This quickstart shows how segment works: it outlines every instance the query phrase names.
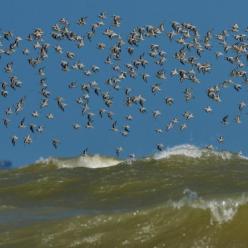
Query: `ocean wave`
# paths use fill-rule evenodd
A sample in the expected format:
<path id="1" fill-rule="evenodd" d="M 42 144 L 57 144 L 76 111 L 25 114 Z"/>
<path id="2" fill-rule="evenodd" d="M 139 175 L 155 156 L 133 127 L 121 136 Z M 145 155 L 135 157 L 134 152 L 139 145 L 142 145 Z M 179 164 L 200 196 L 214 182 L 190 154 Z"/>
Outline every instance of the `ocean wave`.
<path id="1" fill-rule="evenodd" d="M 220 158 L 224 160 L 228 160 L 232 158 L 233 156 L 237 156 L 241 159 L 243 159 L 248 160 L 248 157 L 245 156 L 240 153 L 234 153 L 226 151 L 217 151 L 213 149 L 203 148 L 188 144 L 181 144 L 183 145 L 179 145 L 169 148 L 165 150 L 154 154 L 153 158 L 156 160 L 166 159 L 171 157 L 174 156 L 182 156 L 190 158 L 198 158 L 214 156 Z"/>
<path id="2" fill-rule="evenodd" d="M 92 155 L 89 155 L 85 156 L 81 156 L 73 158 L 66 158 L 68 159 L 60 158 L 51 158 L 53 157 L 45 158 L 41 158 L 35 162 L 37 163 L 46 164 L 55 164 L 59 169 L 66 168 L 74 168 L 81 167 L 94 169 L 98 168 L 102 168 L 114 166 L 119 164 L 121 161 L 114 158 L 108 157 L 104 157 L 99 155 L 95 155 L 91 156 Z"/>
<path id="3" fill-rule="evenodd" d="M 217 151 L 213 149 L 201 148 L 193 145 L 187 144 L 183 144 L 181 145 L 175 146 L 147 157 L 131 159 L 129 158 L 125 160 L 119 160 L 113 157 L 107 157 L 96 154 L 97 155 L 92 155 L 82 156 L 71 158 L 55 158 L 51 157 L 45 158 L 41 158 L 34 163 L 37 164 L 55 164 L 59 168 L 75 168 L 79 167 L 90 168 L 94 169 L 110 167 L 118 165 L 122 163 L 126 165 L 131 165 L 137 162 L 144 162 L 155 159 L 156 160 L 165 160 L 177 156 L 195 159 L 207 158 L 208 159 L 212 157 L 224 160 L 229 160 L 233 158 L 237 158 L 243 160 L 248 160 L 248 158 L 240 153 L 234 153 L 226 151 Z"/>
<path id="4" fill-rule="evenodd" d="M 179 156 L 177 155 L 184 156 L 194 158 L 199 158 L 202 156 L 203 150 L 193 145 L 186 144 L 182 144 L 182 145 L 175 146 L 170 148 L 168 148 L 165 150 L 154 154 L 153 158 L 157 160 L 164 159 L 168 158 L 172 156 Z"/>
<path id="5" fill-rule="evenodd" d="M 240 196 L 235 198 L 217 199 L 212 199 L 210 200 L 204 199 L 198 196 L 197 192 L 192 191 L 189 189 L 185 189 L 183 192 L 184 196 L 178 201 L 170 201 L 169 205 L 170 205 L 175 208 L 180 209 L 184 207 L 189 207 L 197 209 L 210 210 L 212 219 L 211 218 L 211 223 L 216 222 L 220 224 L 222 224 L 230 221 L 233 219 L 237 212 L 239 207 L 248 203 L 248 198 L 247 194 L 244 193 Z"/>

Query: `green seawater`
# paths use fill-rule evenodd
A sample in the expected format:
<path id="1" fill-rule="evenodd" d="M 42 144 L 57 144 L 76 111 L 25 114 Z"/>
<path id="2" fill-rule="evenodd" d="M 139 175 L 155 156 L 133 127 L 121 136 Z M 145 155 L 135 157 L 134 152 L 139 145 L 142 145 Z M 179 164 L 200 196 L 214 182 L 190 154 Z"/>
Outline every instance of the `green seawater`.
<path id="1" fill-rule="evenodd" d="M 248 161 L 234 154 L 229 159 L 212 154 L 198 158 L 191 158 L 183 156 L 173 156 L 161 160 L 149 159 L 138 160 L 131 163 L 122 162 L 116 166 L 93 169 L 73 166 L 77 159 L 66 161 L 72 164 L 72 168 L 64 168 L 59 164 L 63 161 L 53 161 L 32 165 L 17 169 L 0 171 L 0 247 L 7 248 L 83 247 L 101 247 L 105 248 L 118 247 L 173 247 L 178 248 L 195 247 L 248 247 Z"/>

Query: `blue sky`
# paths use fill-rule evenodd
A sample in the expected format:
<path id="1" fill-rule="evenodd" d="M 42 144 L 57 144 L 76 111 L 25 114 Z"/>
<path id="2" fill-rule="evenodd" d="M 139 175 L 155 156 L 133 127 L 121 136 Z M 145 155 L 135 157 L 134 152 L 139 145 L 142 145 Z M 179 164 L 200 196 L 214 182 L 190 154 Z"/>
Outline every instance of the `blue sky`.
<path id="1" fill-rule="evenodd" d="M 238 103 L 242 100 L 248 103 L 246 86 L 238 93 L 231 89 L 225 89 L 222 95 L 223 101 L 221 105 L 209 100 L 206 95 L 207 87 L 230 78 L 229 73 L 233 67 L 223 60 L 216 61 L 214 51 L 218 50 L 219 45 L 215 41 L 213 51 L 205 54 L 202 59 L 213 64 L 213 71 L 205 76 L 200 75 L 201 84 L 195 85 L 188 81 L 180 84 L 177 79 L 168 78 L 165 82 L 160 82 L 162 91 L 155 96 L 150 91 L 151 85 L 157 81 L 154 75 L 146 85 L 140 78 L 135 80 L 127 79 L 122 82 L 122 88 L 119 93 L 107 88 L 104 81 L 113 74 L 111 68 L 103 63 L 108 50 L 100 51 L 96 49 L 97 42 L 103 41 L 109 46 L 109 41 L 99 32 L 92 42 L 86 42 L 86 47 L 79 50 L 71 44 L 64 42 L 60 43 L 65 51 L 74 51 L 76 55 L 75 61 L 80 60 L 88 67 L 94 64 L 100 66 L 100 72 L 89 79 L 72 71 L 65 73 L 60 70 L 59 62 L 66 57 L 56 55 L 52 47 L 58 43 L 50 38 L 51 26 L 63 17 L 70 21 L 72 29 L 83 34 L 87 32 L 90 26 L 78 27 L 75 23 L 81 16 L 87 16 L 89 25 L 96 22 L 98 14 L 103 11 L 107 13 L 108 17 L 105 28 L 111 27 L 111 15 L 120 15 L 122 19 L 121 26 L 115 29 L 125 40 L 130 31 L 137 26 L 165 24 L 166 31 L 172 30 L 170 25 L 172 21 L 189 22 L 197 26 L 202 37 L 209 29 L 216 33 L 230 28 L 234 23 L 238 23 L 243 31 L 247 26 L 246 10 L 248 6 L 247 1 L 206 1 L 202 3 L 196 0 L 182 1 L 93 1 L 16 1 L 11 0 L 1 3 L 2 12 L 0 16 L 1 32 L 9 30 L 22 37 L 26 36 L 39 26 L 45 31 L 45 39 L 51 46 L 48 59 L 44 64 L 51 96 L 49 110 L 41 110 L 41 117 L 35 121 L 31 116 L 32 111 L 39 110 L 39 79 L 38 72 L 30 67 L 27 62 L 27 58 L 21 54 L 21 49 L 12 57 L 4 57 L 0 60 L 1 66 L 1 81 L 9 79 L 3 69 L 7 62 L 14 61 L 14 73 L 23 83 L 23 88 L 15 92 L 11 91 L 7 98 L 0 97 L 1 119 L 3 119 L 5 107 L 11 106 L 22 96 L 26 96 L 26 103 L 24 112 L 10 117 L 11 121 L 8 129 L 1 122 L 0 129 L 1 134 L 0 143 L 0 159 L 7 159 L 13 161 L 14 165 L 21 165 L 29 163 L 41 157 L 56 156 L 77 156 L 84 148 L 88 147 L 90 153 L 114 156 L 116 146 L 122 146 L 124 150 L 122 156 L 125 157 L 134 152 L 137 156 L 144 156 L 156 152 L 156 143 L 162 143 L 167 146 L 189 143 L 201 146 L 212 144 L 219 149 L 224 149 L 248 154 L 246 138 L 248 118 L 246 111 L 241 115 L 242 123 L 238 125 L 234 123 L 233 119 L 237 113 Z M 114 104 L 110 110 L 115 113 L 114 118 L 120 126 L 128 123 L 131 127 L 131 131 L 128 137 L 123 137 L 119 134 L 110 131 L 111 123 L 107 118 L 101 120 L 97 114 L 98 109 L 103 106 L 102 101 L 92 94 L 90 103 L 91 111 L 96 113 L 94 120 L 95 127 L 91 130 L 83 128 L 77 131 L 72 129 L 72 123 L 79 122 L 83 127 L 87 120 L 80 113 L 80 108 L 73 102 L 80 94 L 80 90 L 69 91 L 67 87 L 68 82 L 75 81 L 81 83 L 96 80 L 103 89 L 110 91 L 114 98 Z M 173 57 L 174 52 L 180 48 L 173 42 L 169 42 L 165 34 L 160 37 L 146 40 L 136 49 L 133 58 L 124 53 L 121 62 L 123 69 L 125 63 L 130 62 L 148 49 L 151 43 L 159 44 L 168 54 L 168 61 L 164 67 L 167 74 L 174 68 L 184 68 Z M 137 107 L 127 108 L 123 106 L 123 90 L 127 87 L 131 87 L 135 95 L 140 93 L 146 97 L 147 114 L 138 114 Z M 194 112 L 195 118 L 187 122 L 188 128 L 182 132 L 177 127 L 160 135 L 154 133 L 155 128 L 164 128 L 173 117 L 178 117 L 181 122 L 184 110 Z M 17 128 L 18 123 L 25 115 L 27 123 L 34 122 L 45 126 L 44 134 L 32 136 L 34 142 L 30 145 L 24 145 L 22 140 L 24 136 L 30 133 L 27 129 L 21 130 Z M 68 106 L 64 114 L 59 110 L 54 99 L 59 95 L 63 96 Z M 183 92 L 185 88 L 193 88 L 195 98 L 188 104 L 183 99 Z M 163 103 L 163 99 L 168 96 L 173 96 L 175 104 L 169 108 Z M 226 114 L 230 115 L 230 125 L 224 127 L 220 123 L 221 118 Z M 59 138 L 62 142 L 56 151 L 51 144 L 51 138 Z M 152 75 L 160 68 L 151 62 L 146 70 Z M 14 133 L 19 137 L 19 142 L 14 148 L 11 144 L 10 138 Z M 162 116 L 155 121 L 150 112 L 157 109 L 162 112 Z M 208 115 L 201 110 L 209 104 L 215 111 Z M 55 120 L 49 122 L 44 116 L 49 112 L 54 112 Z M 129 123 L 123 119 L 127 113 L 133 114 L 134 118 L 133 122 Z M 225 136 L 225 143 L 219 146 L 215 139 L 221 135 Z M 21 48 L 28 46 L 27 41 L 22 41 Z"/>

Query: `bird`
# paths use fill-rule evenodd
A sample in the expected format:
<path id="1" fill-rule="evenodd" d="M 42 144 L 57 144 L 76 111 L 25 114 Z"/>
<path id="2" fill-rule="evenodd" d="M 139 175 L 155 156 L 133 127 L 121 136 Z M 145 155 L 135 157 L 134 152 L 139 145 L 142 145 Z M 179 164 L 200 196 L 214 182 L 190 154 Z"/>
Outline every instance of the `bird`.
<path id="1" fill-rule="evenodd" d="M 61 143 L 59 139 L 52 139 L 52 144 L 55 149 L 57 149 L 59 144 Z"/>
<path id="2" fill-rule="evenodd" d="M 14 135 L 13 135 L 11 139 L 11 142 L 13 146 L 15 146 L 18 140 L 18 136 Z"/>
<path id="3" fill-rule="evenodd" d="M 223 144 L 224 142 L 224 137 L 223 136 L 219 136 L 217 139 L 218 143 Z"/>
<path id="4" fill-rule="evenodd" d="M 23 118 L 22 119 L 19 124 L 18 127 L 21 128 L 25 128 L 26 127 L 24 121 L 25 123 L 25 117 Z"/>
<path id="5" fill-rule="evenodd" d="M 112 124 L 112 129 L 111 130 L 115 132 L 119 131 L 118 130 L 117 126 L 116 128 L 117 124 L 117 121 L 114 121 Z"/>
<path id="6" fill-rule="evenodd" d="M 166 97 L 165 99 L 165 103 L 170 106 L 174 104 L 174 99 L 171 97 Z"/>
<path id="7" fill-rule="evenodd" d="M 156 128 L 155 131 L 157 134 L 160 134 L 164 131 L 160 128 Z"/>
<path id="8" fill-rule="evenodd" d="M 183 117 L 184 116 L 186 120 L 189 120 L 193 118 L 194 117 L 193 113 L 189 112 L 190 111 L 186 111 L 183 113 Z"/>
<path id="9" fill-rule="evenodd" d="M 32 143 L 32 139 L 30 135 L 28 135 L 24 137 L 24 144 L 31 144 Z"/>
<path id="10" fill-rule="evenodd" d="M 158 110 L 156 110 L 152 112 L 152 114 L 155 119 L 161 115 L 161 112 Z"/>
<path id="11" fill-rule="evenodd" d="M 228 123 L 228 119 L 229 115 L 225 115 L 222 119 L 221 123 L 224 125 L 227 125 Z"/>
<path id="12" fill-rule="evenodd" d="M 73 125 L 73 129 L 77 130 L 82 126 L 78 123 L 74 123 Z"/>
<path id="13" fill-rule="evenodd" d="M 119 157 L 121 152 L 123 151 L 123 149 L 120 145 L 120 147 L 117 147 L 116 150 L 116 156 Z"/>
<path id="14" fill-rule="evenodd" d="M 6 118 L 4 118 L 3 121 L 4 126 L 7 128 L 8 128 L 10 121 L 10 119 Z"/>
<path id="15" fill-rule="evenodd" d="M 213 111 L 211 107 L 209 106 L 208 106 L 204 108 L 204 111 L 207 113 L 209 113 Z"/>
<path id="16" fill-rule="evenodd" d="M 180 125 L 180 129 L 181 131 L 187 128 L 187 124 L 185 123 L 184 123 Z"/>
<path id="17" fill-rule="evenodd" d="M 157 144 L 156 147 L 158 151 L 163 151 L 164 149 L 164 145 L 160 143 L 161 144 Z"/>
<path id="18" fill-rule="evenodd" d="M 49 118 L 49 120 L 54 119 L 54 115 L 52 113 L 48 113 L 46 116 L 48 120 Z"/>
<path id="19" fill-rule="evenodd" d="M 88 147 L 86 148 L 82 151 L 81 156 L 85 157 L 88 156 Z"/>
<path id="20" fill-rule="evenodd" d="M 239 104 L 239 111 L 241 111 L 246 107 L 246 103 L 243 101 L 242 100 Z"/>
<path id="21" fill-rule="evenodd" d="M 65 111 L 65 107 L 68 105 L 62 101 L 64 101 L 63 97 L 60 97 L 60 96 L 56 98 L 57 104 L 60 109 L 64 112 Z"/>
<path id="22" fill-rule="evenodd" d="M 237 115 L 235 118 L 235 122 L 238 124 L 242 123 L 241 122 L 241 118 L 240 115 Z"/>

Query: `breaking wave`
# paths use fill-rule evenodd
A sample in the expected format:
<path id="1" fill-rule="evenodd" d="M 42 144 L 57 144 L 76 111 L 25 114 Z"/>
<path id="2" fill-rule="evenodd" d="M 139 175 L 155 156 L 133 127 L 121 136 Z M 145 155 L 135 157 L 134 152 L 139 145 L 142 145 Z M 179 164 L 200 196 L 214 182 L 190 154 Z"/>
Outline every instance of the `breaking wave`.
<path id="1" fill-rule="evenodd" d="M 248 159 L 248 157 L 245 156 L 240 153 L 237 154 L 226 151 L 217 151 L 212 148 L 200 148 L 196 146 L 188 144 L 183 144 L 181 145 L 175 146 L 171 148 L 168 148 L 164 151 L 157 153 L 154 155 L 154 159 L 164 159 L 169 158 L 173 156 L 182 156 L 190 158 L 204 158 L 212 156 L 214 157 L 218 157 L 224 160 L 227 159 L 227 160 L 232 158 L 233 156 L 237 156 L 242 159 Z"/>
<path id="2" fill-rule="evenodd" d="M 81 167 L 94 169 L 110 167 L 122 164 L 133 164 L 134 162 L 152 160 L 165 160 L 170 158 L 175 157 L 198 159 L 207 159 L 212 157 L 217 159 L 228 160 L 236 158 L 246 160 L 248 160 L 248 158 L 240 153 L 233 153 L 226 151 L 218 151 L 211 149 L 204 148 L 200 148 L 196 146 L 188 144 L 185 144 L 172 147 L 160 152 L 158 152 L 151 156 L 139 159 L 135 159 L 119 160 L 115 158 L 111 157 L 107 157 L 96 154 L 97 155 L 92 155 L 82 156 L 71 158 L 55 158 L 51 157 L 47 158 L 41 158 L 36 161 L 35 164 L 55 164 L 59 168 L 74 168 Z"/>
<path id="3" fill-rule="evenodd" d="M 104 157 L 99 155 L 87 156 L 81 156 L 80 157 L 61 159 L 63 158 L 52 158 L 52 157 L 44 159 L 45 158 L 41 158 L 34 163 L 39 164 L 54 164 L 59 168 L 74 168 L 81 167 L 94 169 L 98 168 L 102 168 L 114 166 L 119 164 L 122 161 L 109 157 Z"/>
<path id="4" fill-rule="evenodd" d="M 189 207 L 193 208 L 206 210 L 210 210 L 212 219 L 209 221 L 212 223 L 215 221 L 220 224 L 230 221 L 231 221 L 237 212 L 239 207 L 248 203 L 248 198 L 247 194 L 240 194 L 242 195 L 233 199 L 231 198 L 226 198 L 214 200 L 210 200 L 202 199 L 202 198 L 198 196 L 197 192 L 192 191 L 189 189 L 185 189 L 183 192 L 184 196 L 179 201 L 173 202 L 169 202 L 169 205 L 175 208 L 180 209 L 184 207 Z"/>

